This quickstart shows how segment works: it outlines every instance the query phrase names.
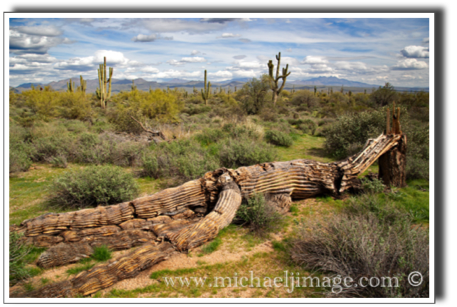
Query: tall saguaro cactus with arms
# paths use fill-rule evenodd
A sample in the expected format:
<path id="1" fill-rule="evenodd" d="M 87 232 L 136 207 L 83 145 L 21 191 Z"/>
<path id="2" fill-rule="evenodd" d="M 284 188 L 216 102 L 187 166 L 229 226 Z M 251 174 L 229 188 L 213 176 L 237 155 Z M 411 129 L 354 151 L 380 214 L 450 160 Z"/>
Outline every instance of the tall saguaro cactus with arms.
<path id="1" fill-rule="evenodd" d="M 205 105 L 209 104 L 208 103 L 208 100 L 210 96 L 211 88 L 211 84 L 209 81 L 207 84 L 207 72 L 205 69 L 204 76 L 204 89 L 201 90 L 203 100 L 205 101 Z"/>
<path id="2" fill-rule="evenodd" d="M 101 105 L 101 106 L 104 110 L 106 107 L 106 101 L 110 98 L 111 94 L 111 84 L 113 72 L 113 68 L 111 66 L 109 69 L 109 78 L 107 78 L 106 63 L 106 57 L 104 57 L 104 63 L 100 64 L 100 68 L 98 70 L 99 87 L 96 91 L 97 98 L 100 99 Z M 109 86 L 107 91 L 106 87 L 107 83 Z"/>
<path id="3" fill-rule="evenodd" d="M 276 76 L 273 76 L 273 73 L 274 65 L 270 59 L 268 63 L 270 87 L 273 93 L 272 94 L 272 100 L 275 106 L 277 99 L 284 87 L 286 82 L 286 78 L 290 75 L 291 72 L 288 72 L 288 64 L 285 66 L 287 67 L 282 69 L 282 75 L 279 75 L 280 63 L 281 58 L 281 54 L 280 51 L 276 57 L 277 61 Z M 281 78 L 283 81 L 281 86 L 279 88 L 278 83 Z"/>

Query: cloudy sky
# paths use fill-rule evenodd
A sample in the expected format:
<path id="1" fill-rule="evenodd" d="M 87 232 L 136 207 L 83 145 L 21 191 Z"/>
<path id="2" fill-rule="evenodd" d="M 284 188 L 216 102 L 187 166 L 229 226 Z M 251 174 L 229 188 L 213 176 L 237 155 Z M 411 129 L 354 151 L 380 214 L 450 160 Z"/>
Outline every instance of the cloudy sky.
<path id="1" fill-rule="evenodd" d="M 114 68 L 114 78 L 119 79 L 143 78 L 150 81 L 163 81 L 175 78 L 187 80 L 202 80 L 204 70 L 208 69 L 208 78 L 213 81 L 258 77 L 267 72 L 268 59 L 274 60 L 279 51 L 282 55 L 282 64 L 289 64 L 290 75 L 288 80 L 303 80 L 321 76 L 331 76 L 378 85 L 389 82 L 395 86 L 429 86 L 429 20 L 424 18 L 216 18 L 53 18 L 9 18 L 9 75 L 11 87 L 30 82 L 47 83 L 81 75 L 87 79 L 96 79 L 98 66 L 106 55 L 108 65 Z"/>

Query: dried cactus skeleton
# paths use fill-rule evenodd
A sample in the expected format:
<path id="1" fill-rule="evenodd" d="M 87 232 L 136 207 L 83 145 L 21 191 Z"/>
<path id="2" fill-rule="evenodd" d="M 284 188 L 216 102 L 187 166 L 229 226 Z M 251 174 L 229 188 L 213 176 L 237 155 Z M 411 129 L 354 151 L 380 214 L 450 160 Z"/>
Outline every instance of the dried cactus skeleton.
<path id="1" fill-rule="evenodd" d="M 203 178 L 191 181 L 177 187 L 166 189 L 155 194 L 117 205 L 57 214 L 51 213 L 36 218 L 23 221 L 21 226 L 29 243 L 39 246 L 51 246 L 39 257 L 38 266 L 51 267 L 77 261 L 91 254 L 94 246 L 107 245 L 113 249 L 125 249 L 142 244 L 140 248 L 126 255 L 81 273 L 72 279 L 49 285 L 28 294 L 33 297 L 65 297 L 79 295 L 88 295 L 110 286 L 122 279 L 134 277 L 141 271 L 167 258 L 174 252 L 189 251 L 213 239 L 221 229 L 230 224 L 243 200 L 256 193 L 266 194 L 266 199 L 274 204 L 281 210 L 287 209 L 293 199 L 302 199 L 324 194 L 338 195 L 350 189 L 357 189 L 360 183 L 357 177 L 379 158 L 396 147 L 404 137 L 398 129 L 390 134 L 382 134 L 375 139 L 368 140 L 362 151 L 342 161 L 327 163 L 301 159 L 285 162 L 273 162 L 235 169 L 222 168 L 205 174 Z M 399 128 L 398 118 L 393 118 Z"/>

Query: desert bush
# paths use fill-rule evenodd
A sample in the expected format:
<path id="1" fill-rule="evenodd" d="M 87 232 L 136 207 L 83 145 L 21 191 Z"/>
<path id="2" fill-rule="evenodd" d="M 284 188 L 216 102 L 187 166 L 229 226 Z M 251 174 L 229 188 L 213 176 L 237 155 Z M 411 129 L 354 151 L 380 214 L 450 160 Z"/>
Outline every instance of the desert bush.
<path id="1" fill-rule="evenodd" d="M 105 165 L 107 166 L 93 166 L 82 169 L 75 169 L 65 173 L 54 181 L 51 187 L 51 194 L 52 202 L 67 208 L 76 208 L 93 207 L 97 205 L 107 205 L 120 203 L 134 198 L 138 193 L 138 187 L 131 174 L 126 172 L 121 167 Z"/>
<path id="2" fill-rule="evenodd" d="M 13 285 L 20 281 L 30 277 L 30 271 L 25 267 L 26 263 L 26 258 L 32 250 L 32 246 L 27 246 L 22 239 L 22 235 L 16 232 L 9 231 L 9 280 L 11 285 Z"/>
<path id="3" fill-rule="evenodd" d="M 130 141 L 115 143 L 113 145 L 113 149 L 110 163 L 120 166 L 136 166 L 141 164 L 142 153 L 147 147 L 147 143 Z"/>
<path id="4" fill-rule="evenodd" d="M 113 96 L 114 107 L 108 114 L 109 121 L 115 126 L 116 130 L 135 133 L 140 133 L 142 130 L 141 126 L 130 117 L 132 116 L 144 124 L 148 120 L 152 120 L 157 123 L 176 122 L 180 119 L 178 116 L 183 107 L 182 101 L 178 100 L 173 93 L 167 93 L 159 89 L 153 90 L 146 92 L 135 89 L 128 92 L 121 92 Z"/>
<path id="5" fill-rule="evenodd" d="M 207 106 L 202 104 L 198 105 L 190 104 L 185 107 L 183 111 L 183 112 L 190 115 L 202 114 L 211 111 L 211 106 Z"/>
<path id="6" fill-rule="evenodd" d="M 262 137 L 263 131 L 259 126 L 254 124 L 244 123 L 240 125 L 239 124 L 227 123 L 229 124 L 225 124 L 222 128 L 222 131 L 225 132 L 228 137 L 233 138 L 241 138 L 246 137 L 252 139 L 259 139 Z"/>
<path id="7" fill-rule="evenodd" d="M 283 217 L 273 205 L 266 202 L 263 194 L 257 193 L 248 198 L 246 203 L 242 203 L 236 214 L 237 218 L 245 222 L 248 226 L 250 231 L 259 236 L 263 237 L 268 236 L 269 233 L 280 229 L 282 221 L 285 219 Z"/>
<path id="8" fill-rule="evenodd" d="M 39 162 L 42 161 L 48 161 L 48 160 L 58 156 L 67 156 L 72 147 L 75 145 L 74 141 L 74 137 L 72 137 L 67 134 L 58 134 L 50 136 L 34 139 L 32 143 L 35 149 L 31 160 Z"/>
<path id="9" fill-rule="evenodd" d="M 194 140 L 188 139 L 186 140 L 181 140 L 170 143 L 162 143 L 143 153 L 143 176 L 156 178 L 169 177 L 176 177 L 181 181 L 186 181 L 195 179 L 201 177 L 205 172 L 213 170 L 219 167 L 218 159 L 207 150 L 201 147 L 200 143 Z"/>
<path id="10" fill-rule="evenodd" d="M 292 104 L 298 106 L 302 106 L 301 110 L 305 110 L 303 109 L 309 110 L 317 106 L 319 102 L 319 98 L 314 95 L 314 93 L 308 90 L 300 90 L 295 93 L 294 94 L 292 100 Z"/>
<path id="11" fill-rule="evenodd" d="M 363 190 L 367 193 L 374 194 L 380 193 L 384 191 L 385 187 L 381 180 L 376 178 L 369 180 L 371 179 L 366 178 L 362 178 L 361 181 L 362 186 Z"/>
<path id="12" fill-rule="evenodd" d="M 30 158 L 25 149 L 27 147 L 26 145 L 22 143 L 23 144 L 15 144 L 14 146 L 10 146 L 9 155 L 9 173 L 22 172 L 24 172 L 28 170 L 32 164 L 32 160 Z"/>
<path id="13" fill-rule="evenodd" d="M 429 128 L 427 124 L 414 121 L 403 130 L 407 136 L 406 165 L 406 180 L 415 179 L 429 179 Z"/>
<path id="14" fill-rule="evenodd" d="M 214 143 L 216 143 L 225 137 L 226 137 L 226 132 L 220 129 L 216 129 L 206 128 L 200 133 L 195 136 L 196 140 L 197 140 L 203 145 L 208 145 Z"/>
<path id="15" fill-rule="evenodd" d="M 33 126 L 35 122 L 39 120 L 40 116 L 35 113 L 30 107 L 25 106 L 19 107 L 21 108 L 17 107 L 10 106 L 10 118 L 15 121 L 14 122 L 23 127 L 29 127 Z"/>
<path id="16" fill-rule="evenodd" d="M 61 155 L 54 157 L 48 158 L 46 161 L 53 165 L 53 167 L 66 168 L 67 168 L 68 164 L 67 163 L 67 159 L 65 155 L 61 154 Z"/>
<path id="17" fill-rule="evenodd" d="M 219 154 L 220 164 L 225 167 L 232 168 L 236 168 L 242 166 L 247 166 L 276 160 L 277 154 L 275 149 L 269 144 L 244 137 L 245 138 L 233 139 L 226 139 L 222 144 Z"/>
<path id="18" fill-rule="evenodd" d="M 60 101 L 60 93 L 56 92 L 49 88 L 45 88 L 45 90 L 41 91 L 37 88 L 32 88 L 32 89 L 22 92 L 23 97 L 25 106 L 29 107 L 33 112 L 43 118 L 49 118 L 54 117 L 58 115 L 58 108 Z"/>
<path id="19" fill-rule="evenodd" d="M 427 228 L 417 226 L 413 227 L 408 219 L 396 219 L 395 214 L 387 209 L 374 213 L 372 207 L 361 212 L 356 211 L 349 214 L 345 213 L 334 216 L 328 220 L 324 226 L 316 223 L 304 223 L 300 224 L 298 236 L 292 242 L 290 251 L 292 259 L 297 263 L 309 269 L 332 274 L 342 277 L 349 276 L 355 281 L 363 277 L 372 278 L 391 277 L 392 287 L 351 287 L 347 288 L 342 285 L 338 290 L 337 295 L 345 297 L 429 297 L 429 237 Z M 419 271 L 423 277 L 423 283 L 417 287 L 409 285 L 407 277 L 412 271 Z M 392 219 L 385 219 L 386 214 Z M 394 286 L 398 283 L 398 287 Z"/>
<path id="20" fill-rule="evenodd" d="M 128 108 L 122 105 L 118 105 L 115 109 L 111 109 L 108 114 L 109 125 L 110 123 L 115 131 L 121 132 L 125 132 L 129 133 L 138 134 L 142 133 L 144 130 L 139 123 L 132 118 L 132 116 L 144 125 L 147 126 L 147 122 L 146 117 L 142 115 L 140 111 L 135 111 Z"/>
<path id="21" fill-rule="evenodd" d="M 27 171 L 30 167 L 32 163 L 31 157 L 34 153 L 35 149 L 30 143 L 30 135 L 29 130 L 25 128 L 14 123 L 10 125 L 9 152 L 9 173 L 12 173 L 22 171 Z"/>
<path id="22" fill-rule="evenodd" d="M 377 137 L 385 128 L 386 123 L 385 112 L 381 110 L 377 111 L 357 113 L 352 115 L 341 116 L 338 121 L 333 124 L 322 132 L 326 138 L 325 143 L 325 147 L 330 155 L 338 159 L 346 157 L 349 155 L 348 148 L 351 144 L 364 144 L 370 138 Z"/>
<path id="23" fill-rule="evenodd" d="M 303 132 L 308 134 L 315 135 L 317 129 L 317 125 L 316 124 L 313 120 L 309 119 L 305 120 L 296 127 Z"/>
<path id="24" fill-rule="evenodd" d="M 379 86 L 379 88 L 374 92 L 370 95 L 370 99 L 374 103 L 379 106 L 384 106 L 388 105 L 394 101 L 395 101 L 398 96 L 398 95 L 394 88 L 390 83 L 386 83 L 383 87 Z"/>
<path id="25" fill-rule="evenodd" d="M 92 114 L 91 102 L 86 95 L 86 94 L 80 91 L 74 92 L 60 92 L 58 104 L 59 104 L 59 109 L 58 116 L 69 119 L 82 119 L 90 117 Z"/>
<path id="26" fill-rule="evenodd" d="M 114 129 L 113 125 L 104 119 L 96 119 L 91 128 L 92 131 L 99 134 L 105 132 L 109 131 L 113 131 Z"/>
<path id="27" fill-rule="evenodd" d="M 90 258 L 92 258 L 98 261 L 106 261 L 112 258 L 112 253 L 110 249 L 105 245 L 101 245 L 103 246 L 95 247 L 94 246 L 94 251 Z"/>
<path id="28" fill-rule="evenodd" d="M 329 124 L 333 123 L 336 120 L 329 118 L 324 118 L 318 121 L 318 125 L 319 127 Z"/>
<path id="29" fill-rule="evenodd" d="M 278 114 L 276 109 L 271 107 L 265 107 L 259 112 L 259 116 L 263 121 L 270 122 L 277 122 L 278 120 Z"/>
<path id="30" fill-rule="evenodd" d="M 293 142 L 292 138 L 290 136 L 283 132 L 275 130 L 270 130 L 265 132 L 265 139 L 268 143 L 276 145 L 281 146 L 289 147 L 292 146 Z"/>
<path id="31" fill-rule="evenodd" d="M 68 131 L 73 133 L 75 134 L 79 134 L 85 132 L 87 132 L 88 128 L 88 127 L 83 121 L 79 120 L 62 120 L 58 123 L 61 125 L 65 127 Z"/>
<path id="32" fill-rule="evenodd" d="M 236 92 L 236 100 L 240 102 L 240 105 L 245 112 L 249 115 L 254 114 L 259 114 L 265 105 L 267 100 L 266 96 L 269 89 L 268 76 L 264 77 L 264 75 L 260 80 L 255 78 L 250 81 L 246 82 L 241 89 Z"/>
<path id="33" fill-rule="evenodd" d="M 386 122 L 384 109 L 375 111 L 357 113 L 340 117 L 339 121 L 335 122 L 330 126 L 325 128 L 322 133 L 326 138 L 325 143 L 325 147 L 329 154 L 338 159 L 346 157 L 359 151 L 368 139 L 376 137 L 384 131 Z M 428 179 L 429 173 L 429 128 L 428 123 L 424 123 L 416 120 L 411 120 L 407 111 L 402 109 L 401 125 L 403 133 L 407 135 L 406 167 L 407 179 Z"/>
<path id="34" fill-rule="evenodd" d="M 427 159 L 423 159 L 416 157 L 412 156 L 414 157 L 407 157 L 406 170 L 406 178 L 407 180 L 418 179 L 424 179 L 428 180 L 429 178 L 429 160 Z"/>

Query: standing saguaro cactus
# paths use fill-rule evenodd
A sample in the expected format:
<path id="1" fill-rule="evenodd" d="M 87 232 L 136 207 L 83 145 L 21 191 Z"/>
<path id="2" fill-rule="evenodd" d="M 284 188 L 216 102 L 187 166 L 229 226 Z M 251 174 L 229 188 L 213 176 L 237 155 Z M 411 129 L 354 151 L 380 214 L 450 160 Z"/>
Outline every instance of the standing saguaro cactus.
<path id="1" fill-rule="evenodd" d="M 282 69 L 282 75 L 279 75 L 280 62 L 281 58 L 281 54 L 279 51 L 279 53 L 276 57 L 278 63 L 277 64 L 276 75 L 274 78 L 273 73 L 274 65 L 270 59 L 268 63 L 269 72 L 270 80 L 269 78 L 270 84 L 270 88 L 271 88 L 273 92 L 272 96 L 272 100 L 275 106 L 277 99 L 284 87 L 286 82 L 286 78 L 290 75 L 291 72 L 288 72 L 288 64 L 285 66 L 287 67 Z M 281 78 L 283 81 L 281 87 L 278 87 L 278 83 Z"/>
<path id="2" fill-rule="evenodd" d="M 201 90 L 203 100 L 204 100 L 206 106 L 208 104 L 208 100 L 210 96 L 211 90 L 211 84 L 209 81 L 207 84 L 207 72 L 205 69 L 204 76 L 204 89 Z"/>
<path id="3" fill-rule="evenodd" d="M 315 97 L 317 92 L 317 88 L 315 85 L 314 87 L 314 95 Z"/>
<path id="4" fill-rule="evenodd" d="M 71 78 L 68 83 L 67 81 L 67 92 L 70 92 L 71 93 L 75 91 L 75 85 L 74 81 L 72 84 Z"/>
<path id="5" fill-rule="evenodd" d="M 87 81 L 83 79 L 82 75 L 80 75 L 80 85 L 78 89 L 85 94 L 86 93 L 87 85 Z"/>
<path id="6" fill-rule="evenodd" d="M 104 63 L 100 64 L 100 68 L 98 70 L 99 87 L 96 91 L 97 98 L 101 100 L 101 106 L 104 110 L 106 107 L 106 102 L 111 96 L 111 84 L 113 72 L 113 68 L 111 66 L 109 69 L 109 78 L 107 78 L 106 67 L 106 57 L 104 57 Z M 107 83 L 109 86 L 107 91 L 106 87 Z"/>

